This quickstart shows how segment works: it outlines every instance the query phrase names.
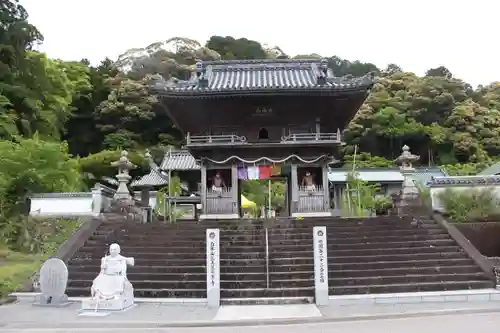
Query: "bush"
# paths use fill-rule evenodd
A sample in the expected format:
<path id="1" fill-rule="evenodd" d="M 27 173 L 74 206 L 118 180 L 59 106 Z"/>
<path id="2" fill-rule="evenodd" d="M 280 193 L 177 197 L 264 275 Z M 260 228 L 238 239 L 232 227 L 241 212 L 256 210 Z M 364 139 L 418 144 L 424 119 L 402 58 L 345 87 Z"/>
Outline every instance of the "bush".
<path id="1" fill-rule="evenodd" d="M 1 236 L 4 244 L 0 244 L 0 299 L 17 289 L 35 273 L 39 268 L 41 263 L 51 256 L 55 255 L 60 245 L 64 243 L 74 231 L 78 229 L 82 224 L 82 220 L 54 219 L 46 219 L 42 220 L 29 218 L 25 218 L 21 223 L 14 222 L 9 225 L 9 228 L 3 228 Z"/>
<path id="2" fill-rule="evenodd" d="M 498 215 L 500 211 L 498 207 L 499 203 L 492 188 L 478 190 L 474 189 L 465 191 L 461 191 L 452 189 L 447 189 L 439 194 L 438 197 L 444 207 L 445 213 L 455 221 L 460 222 L 471 220 L 484 219 L 493 216 Z"/>
<path id="3" fill-rule="evenodd" d="M 79 159 L 79 164 L 82 172 L 86 174 L 92 175 L 92 179 L 89 185 L 91 186 L 95 180 L 100 180 L 104 177 L 109 177 L 114 178 L 118 171 L 117 167 L 110 164 L 117 161 L 118 161 L 121 156 L 121 151 L 117 150 L 116 151 L 104 150 L 98 153 L 90 155 L 84 158 Z M 136 168 L 130 171 L 130 175 L 134 178 L 141 176 L 149 172 L 149 166 L 146 159 L 138 153 L 129 152 L 128 157 L 131 162 L 137 166 Z"/>

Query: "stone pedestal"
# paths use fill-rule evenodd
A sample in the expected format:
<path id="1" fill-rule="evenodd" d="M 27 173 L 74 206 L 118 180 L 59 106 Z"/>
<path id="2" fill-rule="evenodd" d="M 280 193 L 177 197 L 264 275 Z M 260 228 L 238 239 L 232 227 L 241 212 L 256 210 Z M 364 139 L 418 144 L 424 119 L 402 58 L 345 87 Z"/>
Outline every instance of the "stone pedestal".
<path id="1" fill-rule="evenodd" d="M 131 196 L 128 189 L 127 185 L 131 178 L 132 177 L 127 174 L 117 174 L 116 177 L 119 183 L 119 185 L 113 198 L 115 200 L 126 200 L 131 199 Z"/>
<path id="2" fill-rule="evenodd" d="M 134 297 L 119 297 L 121 298 L 108 299 L 110 300 L 102 299 L 96 299 L 90 298 L 82 300 L 82 310 L 87 311 L 120 311 L 125 310 L 130 307 L 134 305 Z"/>
<path id="3" fill-rule="evenodd" d="M 43 307 L 66 307 L 72 304 L 68 299 L 67 295 L 63 295 L 59 297 L 53 297 L 45 294 L 41 294 L 36 296 L 35 301 L 33 304 L 34 306 Z"/>

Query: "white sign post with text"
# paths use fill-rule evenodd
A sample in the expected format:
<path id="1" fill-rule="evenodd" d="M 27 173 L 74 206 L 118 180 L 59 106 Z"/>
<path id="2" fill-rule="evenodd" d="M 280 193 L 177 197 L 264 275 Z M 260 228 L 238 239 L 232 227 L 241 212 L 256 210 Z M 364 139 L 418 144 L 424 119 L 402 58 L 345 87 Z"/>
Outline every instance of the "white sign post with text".
<path id="1" fill-rule="evenodd" d="M 206 229 L 206 240 L 207 262 L 207 302 L 209 307 L 220 307 L 220 251 L 219 238 L 220 234 L 219 229 Z"/>
<path id="2" fill-rule="evenodd" d="M 313 227 L 313 240 L 314 262 L 315 297 L 315 301 L 316 305 L 329 305 L 328 274 L 327 242 L 326 228 L 325 226 Z"/>

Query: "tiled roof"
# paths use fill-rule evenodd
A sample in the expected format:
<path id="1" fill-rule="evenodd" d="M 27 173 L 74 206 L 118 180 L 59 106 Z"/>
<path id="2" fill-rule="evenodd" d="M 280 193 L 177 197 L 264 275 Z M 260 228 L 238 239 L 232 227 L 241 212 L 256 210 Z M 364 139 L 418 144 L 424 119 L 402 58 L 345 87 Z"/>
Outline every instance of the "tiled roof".
<path id="1" fill-rule="evenodd" d="M 368 182 L 403 182 L 404 178 L 399 169 L 377 169 L 373 170 L 367 169 L 357 169 L 356 172 L 358 177 L 362 180 Z M 328 174 L 328 178 L 330 182 L 338 183 L 342 183 L 346 182 L 347 174 L 353 170 L 339 170 L 331 169 Z"/>
<path id="2" fill-rule="evenodd" d="M 436 177 L 431 180 L 430 185 L 432 187 L 455 186 L 481 186 L 496 185 L 500 184 L 500 176 L 483 176 L 480 175 L 476 176 L 460 176 Z"/>
<path id="3" fill-rule="evenodd" d="M 369 182 L 404 182 L 404 177 L 399 168 L 361 168 L 363 169 L 356 169 L 359 179 Z M 427 184 L 432 177 L 441 176 L 447 176 L 440 168 L 426 168 L 418 167 L 409 175 L 412 179 L 423 184 Z M 328 176 L 330 182 L 334 182 L 341 183 L 346 182 L 347 173 L 353 170 L 337 169 L 330 169 Z"/>
<path id="4" fill-rule="evenodd" d="M 242 92 L 242 91 L 265 92 L 280 90 L 286 90 L 299 91 L 303 90 L 330 91 L 365 91 L 370 89 L 374 82 L 374 77 L 371 73 L 359 78 L 345 77 L 335 77 L 333 71 L 327 67 L 327 60 L 304 60 L 275 59 L 271 60 L 245 60 L 198 62 L 196 66 L 196 71 L 191 79 L 187 81 L 173 81 L 165 82 L 158 81 L 153 85 L 153 89 L 158 92 L 163 92 L 168 95 L 183 94 Z"/>
<path id="5" fill-rule="evenodd" d="M 59 192 L 54 193 L 40 193 L 33 194 L 29 197 L 31 198 L 53 198 L 74 197 L 92 197 L 92 192 Z"/>
<path id="6" fill-rule="evenodd" d="M 191 154 L 187 151 L 180 151 L 168 152 L 166 153 L 160 167 L 161 170 L 170 170 L 174 171 L 176 170 L 180 171 L 187 170 L 200 170 L 201 168 L 199 164 Z"/>
<path id="7" fill-rule="evenodd" d="M 139 179 L 135 180 L 131 183 L 131 187 L 158 186 L 166 185 L 168 183 L 166 177 L 167 179 L 167 177 L 160 174 L 158 170 L 154 169 L 151 169 L 150 173 L 143 176 Z"/>
<path id="8" fill-rule="evenodd" d="M 410 176 L 413 180 L 425 186 L 430 182 L 433 177 L 443 177 L 448 175 L 439 168 L 433 167 L 435 168 L 423 168 L 419 167 L 421 168 L 414 168 L 416 169 Z"/>
<path id="9" fill-rule="evenodd" d="M 500 162 L 498 162 L 478 173 L 478 175 L 484 175 L 482 176 L 489 175 L 495 175 L 500 174 Z"/>

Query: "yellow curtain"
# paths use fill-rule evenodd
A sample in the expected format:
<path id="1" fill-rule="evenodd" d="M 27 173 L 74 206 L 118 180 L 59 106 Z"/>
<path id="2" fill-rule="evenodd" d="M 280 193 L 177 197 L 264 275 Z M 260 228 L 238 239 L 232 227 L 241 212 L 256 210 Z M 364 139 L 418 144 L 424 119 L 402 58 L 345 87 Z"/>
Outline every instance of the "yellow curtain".
<path id="1" fill-rule="evenodd" d="M 241 195 L 241 207 L 245 209 L 248 208 L 256 207 L 256 203 L 247 199 L 245 196 Z"/>

